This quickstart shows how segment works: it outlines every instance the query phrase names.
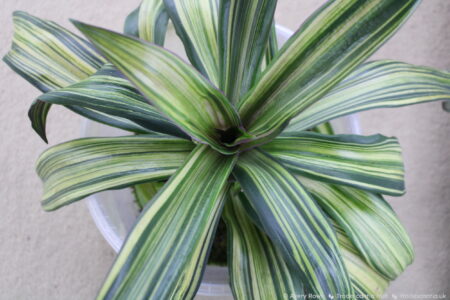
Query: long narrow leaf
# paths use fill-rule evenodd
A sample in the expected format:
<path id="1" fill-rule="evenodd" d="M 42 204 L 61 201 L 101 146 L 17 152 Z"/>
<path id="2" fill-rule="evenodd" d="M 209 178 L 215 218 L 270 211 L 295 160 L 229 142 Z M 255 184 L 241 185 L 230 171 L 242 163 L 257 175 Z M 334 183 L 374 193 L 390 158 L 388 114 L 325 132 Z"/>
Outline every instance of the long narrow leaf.
<path id="1" fill-rule="evenodd" d="M 138 22 L 139 26 L 139 38 L 143 39 L 161 46 L 164 44 L 165 36 L 167 28 L 168 20 L 168 15 L 166 10 L 164 6 L 163 0 L 143 0 L 140 7 L 139 12 L 139 18 Z"/>
<path id="2" fill-rule="evenodd" d="M 369 266 L 365 261 L 341 228 L 335 224 L 335 229 L 338 240 L 341 253 L 346 267 L 351 278 L 353 288 L 354 288 L 356 299 L 373 300 L 377 300 L 382 299 L 383 294 L 389 285 L 389 281 Z"/>
<path id="3" fill-rule="evenodd" d="M 220 22 L 219 31 L 219 48 L 221 51 L 221 88 L 232 102 L 235 103 L 253 86 L 256 76 L 260 70 L 261 64 L 267 47 L 273 21 L 277 0 L 257 0 L 253 1 L 243 0 L 224 0 L 220 2 L 219 18 Z"/>
<path id="4" fill-rule="evenodd" d="M 230 280 L 233 293 L 236 299 L 265 299 L 269 300 L 278 299 L 285 299 L 295 295 L 301 295 L 304 293 L 301 278 L 297 272 L 292 270 L 286 263 L 282 254 L 273 244 L 265 233 L 255 226 L 246 212 L 245 206 L 249 207 L 248 201 L 243 193 L 239 191 L 234 190 L 230 193 L 230 197 L 226 202 L 223 216 L 227 225 L 228 247 L 228 263 L 230 274 Z"/>
<path id="5" fill-rule="evenodd" d="M 140 135 L 140 136 L 105 138 L 87 138 L 70 141 L 50 148 L 39 157 L 36 169 L 44 184 L 44 193 L 42 203 L 45 210 L 53 210 L 83 198 L 94 193 L 109 189 L 126 187 L 141 182 L 165 179 L 172 175 L 183 162 L 193 146 L 189 141 L 165 137 Z"/>
<path id="6" fill-rule="evenodd" d="M 450 73 L 426 67 L 417 66 L 395 61 L 375 61 L 364 64 L 357 69 L 323 98 L 311 106 L 292 120 L 286 131 L 295 131 L 304 130 L 326 121 L 360 111 L 378 108 L 389 108 L 435 101 L 450 100 Z"/>
<path id="7" fill-rule="evenodd" d="M 350 280 L 340 255 L 335 234 L 325 215 L 316 202 L 307 192 L 294 176 L 289 173 L 282 165 L 266 154 L 258 150 L 247 151 L 241 156 L 233 173 L 241 185 L 253 208 L 261 222 L 263 229 L 273 242 L 283 253 L 287 262 L 293 270 L 299 272 L 303 280 L 305 291 L 323 299 L 341 296 L 349 297 L 353 295 Z"/>
<path id="8" fill-rule="evenodd" d="M 87 77 L 96 71 L 105 61 L 92 47 L 89 43 L 75 35 L 53 22 L 40 19 L 20 11 L 13 12 L 14 34 L 11 50 L 2 59 L 17 73 L 41 91 L 45 92 L 67 86 Z M 47 142 L 45 128 L 47 115 L 51 105 L 36 100 L 30 108 L 29 115 L 32 125 L 36 132 Z"/>
<path id="9" fill-rule="evenodd" d="M 124 33 L 128 35 L 136 37 L 158 45 L 163 46 L 167 29 L 168 21 L 168 15 L 164 6 L 163 0 L 143 0 L 140 5 L 127 16 L 124 26 Z"/>
<path id="10" fill-rule="evenodd" d="M 163 181 L 152 181 L 154 182 L 149 182 L 138 184 L 134 186 L 133 187 L 133 193 L 135 197 L 135 200 L 140 208 L 141 209 L 151 200 L 164 185 L 166 183 Z"/>
<path id="11" fill-rule="evenodd" d="M 382 43 L 388 39 L 405 20 L 419 1 L 415 0 L 389 0 L 381 1 L 359 0 L 342 0 L 340 1 L 329 1 L 312 16 L 287 42 L 274 62 L 267 68 L 254 88 L 243 98 L 238 107 L 244 124 L 250 133 L 258 138 L 266 138 L 275 135 L 292 118 L 321 98 L 378 48 Z"/>
<path id="12" fill-rule="evenodd" d="M 190 66 L 173 54 L 157 46 L 126 36 L 96 27 L 74 21 L 74 23 L 115 66 L 137 86 L 142 93 L 158 108 L 196 141 L 209 144 L 217 150 L 227 154 L 234 152 L 221 144 L 221 133 L 231 129 L 239 130 L 240 120 L 237 113 L 220 91 L 215 88 Z"/>
<path id="13" fill-rule="evenodd" d="M 125 20 L 124 26 L 124 30 L 123 30 L 126 35 L 134 36 L 135 37 L 139 37 L 139 12 L 141 5 L 140 5 L 128 15 Z"/>
<path id="14" fill-rule="evenodd" d="M 262 63 L 262 69 L 264 69 L 270 64 L 277 54 L 279 49 L 278 43 L 277 32 L 275 24 L 275 20 L 273 20 L 269 37 L 269 39 L 266 51 L 265 50 L 265 55 L 264 59 Z"/>
<path id="15" fill-rule="evenodd" d="M 98 72 L 82 81 L 64 88 L 43 94 L 37 99 L 45 102 L 66 105 L 73 105 L 88 108 L 114 116 L 125 118 L 149 130 L 186 138 L 186 134 L 166 118 L 161 115 L 154 107 L 150 105 L 134 86 L 126 79 L 121 74 L 116 68 L 109 64 L 105 64 Z"/>
<path id="16" fill-rule="evenodd" d="M 103 124 L 121 129 L 132 132 L 142 134 L 149 134 L 149 133 L 153 134 L 155 133 L 128 119 L 103 113 L 99 111 L 94 110 L 90 108 L 78 106 L 65 106 L 70 110 L 86 118 Z M 45 103 L 46 102 L 38 101 L 41 103 Z"/>
<path id="17" fill-rule="evenodd" d="M 297 133 L 283 134 L 264 146 L 263 149 L 278 159 L 289 169 L 294 173 L 322 181 L 348 185 L 378 193 L 401 196 L 405 191 L 404 180 L 404 171 L 400 145 L 396 138 L 390 138 L 380 135 L 365 136 L 353 135 L 326 135 L 306 131 Z"/>
<path id="18" fill-rule="evenodd" d="M 147 205 L 128 237 L 115 262 L 99 294 L 97 299 L 131 299 L 135 300 L 146 299 L 192 299 L 200 283 L 203 271 L 207 261 L 207 257 L 220 216 L 227 191 L 227 180 L 235 162 L 235 157 L 229 156 L 223 156 L 205 145 L 200 145 L 194 150 L 184 164 L 169 181 Z"/>
<path id="19" fill-rule="evenodd" d="M 215 86 L 219 87 L 219 60 L 218 37 L 218 0 L 164 0 L 165 6 L 174 25 L 177 33 L 184 45 L 186 53 L 193 66 L 206 77 L 210 79 Z"/>
<path id="20" fill-rule="evenodd" d="M 386 278 L 393 281 L 397 276 L 403 272 L 408 265 L 412 263 L 414 256 L 413 248 L 410 239 L 395 213 L 387 202 L 379 195 L 348 187 L 327 184 L 311 180 L 304 178 L 299 179 L 318 201 L 320 205 L 344 230 L 368 264 Z"/>

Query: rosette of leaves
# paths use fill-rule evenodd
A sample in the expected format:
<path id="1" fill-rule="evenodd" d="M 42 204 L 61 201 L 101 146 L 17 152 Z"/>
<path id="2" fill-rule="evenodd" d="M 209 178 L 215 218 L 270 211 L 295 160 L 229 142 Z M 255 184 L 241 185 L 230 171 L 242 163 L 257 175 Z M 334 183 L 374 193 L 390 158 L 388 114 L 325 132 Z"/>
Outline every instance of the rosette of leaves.
<path id="1" fill-rule="evenodd" d="M 303 24 L 280 50 L 277 46 L 274 25 L 275 0 L 146 0 L 126 18 L 125 35 L 74 21 L 86 40 L 51 22 L 20 12 L 14 13 L 15 34 L 11 50 L 3 59 L 8 65 L 43 92 L 32 104 L 29 113 L 33 128 L 45 139 L 45 121 L 51 105 L 59 104 L 87 118 L 129 131 L 130 136 L 78 139 L 51 147 L 38 158 L 37 171 L 44 183 L 43 208 L 49 212 L 97 192 L 146 183 L 152 195 L 126 240 L 99 292 L 98 299 L 192 299 L 200 284 L 219 220 L 223 218 L 228 230 L 228 265 L 232 290 L 235 299 L 285 299 L 290 295 L 314 294 L 325 299 L 379 297 L 385 289 L 413 260 L 414 254 L 410 239 L 383 195 L 399 196 L 404 193 L 404 169 L 397 139 L 380 135 L 334 135 L 328 121 L 357 111 L 450 99 L 450 73 L 395 61 L 366 61 L 405 21 L 418 4 L 417 0 L 350 0 L 328 1 Z M 184 61 L 163 47 L 167 26 L 170 19 L 183 43 L 190 62 Z"/>

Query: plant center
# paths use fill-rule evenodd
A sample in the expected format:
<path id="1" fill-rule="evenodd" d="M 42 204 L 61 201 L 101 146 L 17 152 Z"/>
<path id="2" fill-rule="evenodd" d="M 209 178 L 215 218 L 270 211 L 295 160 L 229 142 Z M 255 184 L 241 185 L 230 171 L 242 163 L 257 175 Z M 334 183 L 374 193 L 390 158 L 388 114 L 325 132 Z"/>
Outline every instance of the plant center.
<path id="1" fill-rule="evenodd" d="M 220 142 L 226 145 L 228 145 L 232 143 L 242 134 L 238 127 L 232 127 L 230 129 L 224 130 L 217 129 L 219 136 Z"/>

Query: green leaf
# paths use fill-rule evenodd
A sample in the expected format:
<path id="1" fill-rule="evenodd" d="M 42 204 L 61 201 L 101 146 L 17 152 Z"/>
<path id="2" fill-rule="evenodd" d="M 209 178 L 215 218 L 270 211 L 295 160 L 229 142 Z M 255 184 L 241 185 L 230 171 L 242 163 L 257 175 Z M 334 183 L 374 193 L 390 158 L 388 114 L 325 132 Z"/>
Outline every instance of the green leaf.
<path id="1" fill-rule="evenodd" d="M 127 17 L 124 26 L 124 33 L 128 35 L 136 37 L 158 45 L 163 46 L 167 29 L 168 21 L 168 15 L 165 9 L 163 0 L 143 0 L 138 8 L 131 12 Z"/>
<path id="2" fill-rule="evenodd" d="M 168 20 L 169 18 L 164 6 L 163 0 L 143 0 L 140 7 L 139 12 L 139 38 L 161 46 L 164 44 L 165 37 L 167 29 Z"/>
<path id="3" fill-rule="evenodd" d="M 248 201 L 243 193 L 237 190 L 233 190 L 225 205 L 223 216 L 227 225 L 228 247 L 228 261 L 231 286 L 235 299 L 286 299 L 292 295 L 303 295 L 303 287 L 298 272 L 292 271 L 286 263 L 282 254 L 273 244 L 265 233 L 255 226 L 246 212 L 246 206 L 249 207 Z"/>
<path id="4" fill-rule="evenodd" d="M 405 20 L 416 5 L 419 0 L 387 0 L 383 1 L 357 0 L 346 0 L 342 1 L 329 1 L 304 23 L 282 48 L 276 58 L 264 72 L 258 82 L 246 96 L 238 103 L 238 109 L 245 127 L 250 134 L 262 139 L 275 136 L 287 123 L 291 119 L 321 98 L 386 41 Z"/>
<path id="5" fill-rule="evenodd" d="M 205 145 L 196 147 L 184 164 L 169 181 L 147 205 L 125 242 L 99 294 L 97 299 L 190 299 L 194 297 L 200 283 L 203 271 L 207 261 L 207 257 L 221 213 L 228 186 L 227 181 L 236 160 L 234 156 L 223 156 Z"/>
<path id="6" fill-rule="evenodd" d="M 219 86 L 219 59 L 218 36 L 218 0 L 164 0 L 164 4 L 177 33 L 184 45 L 187 56 L 194 67 L 205 76 L 217 87 Z"/>
<path id="7" fill-rule="evenodd" d="M 46 92 L 69 85 L 87 77 L 96 71 L 105 61 L 93 48 L 89 43 L 75 35 L 53 22 L 40 19 L 20 11 L 13 12 L 14 34 L 11 49 L 3 58 L 4 62 L 10 66 L 13 70 L 41 91 Z M 36 100 L 30 107 L 29 114 L 33 129 L 47 142 L 45 130 L 46 118 L 51 105 Z"/>
<path id="8" fill-rule="evenodd" d="M 154 133 L 143 127 L 127 119 L 116 116 L 109 115 L 89 108 L 77 106 L 65 106 L 70 110 L 84 117 L 97 122 L 114 127 L 122 129 L 128 131 L 141 134 L 145 134 Z"/>
<path id="9" fill-rule="evenodd" d="M 150 105 L 134 86 L 114 67 L 109 64 L 105 64 L 98 72 L 84 80 L 64 88 L 49 92 L 40 96 L 38 100 L 48 103 L 82 107 L 105 113 L 111 116 L 115 116 L 127 119 L 149 130 L 172 135 L 179 137 L 187 138 L 187 135 Z"/>
<path id="10" fill-rule="evenodd" d="M 74 21 L 74 23 L 115 66 L 136 85 L 141 92 L 161 111 L 195 140 L 201 143 L 206 143 L 222 153 L 232 153 L 236 151 L 225 147 L 221 142 L 222 132 L 232 129 L 238 130 L 240 126 L 239 116 L 222 93 L 205 80 L 199 73 L 176 56 L 160 47 L 126 36 L 96 27 L 91 26 Z"/>
<path id="11" fill-rule="evenodd" d="M 334 135 L 335 133 L 333 128 L 331 124 L 332 123 L 326 122 L 324 123 L 322 123 L 316 126 L 311 129 L 314 132 L 316 132 L 321 134 Z"/>
<path id="12" fill-rule="evenodd" d="M 124 30 L 123 30 L 126 35 L 134 36 L 139 38 L 139 14 L 140 8 L 140 4 L 136 9 L 131 12 L 126 18 L 124 25 Z"/>
<path id="13" fill-rule="evenodd" d="M 405 193 L 403 163 L 400 146 L 396 138 L 390 138 L 380 135 L 365 136 L 353 135 L 326 135 L 303 131 L 305 132 L 283 134 L 263 146 L 263 149 L 281 161 L 285 167 L 294 173 L 322 181 L 353 186 L 362 189 L 374 192 L 398 196 Z"/>
<path id="14" fill-rule="evenodd" d="M 268 43 L 267 48 L 265 52 L 265 56 L 263 62 L 263 69 L 269 65 L 276 56 L 278 52 L 279 49 L 277 37 L 277 32 L 275 24 L 275 20 L 273 20 L 272 23 L 271 30 Z"/>
<path id="15" fill-rule="evenodd" d="M 348 275 L 340 255 L 335 234 L 325 215 L 316 202 L 307 192 L 294 176 L 289 173 L 282 165 L 266 154 L 258 150 L 251 150 L 241 155 L 233 174 L 241 185 L 260 221 L 264 231 L 285 256 L 286 261 L 294 271 L 299 272 L 302 278 L 306 292 L 319 296 L 323 299 L 331 299 L 331 296 L 352 296 L 353 293 Z"/>
<path id="16" fill-rule="evenodd" d="M 44 184 L 44 193 L 42 203 L 45 210 L 49 211 L 74 202 L 94 193 L 109 189 L 121 188 L 142 182 L 165 179 L 172 175 L 183 162 L 193 146 L 189 141 L 161 136 L 150 136 L 141 135 L 137 136 L 106 138 L 82 138 L 51 147 L 40 156 L 37 162 L 37 172 Z"/>
<path id="17" fill-rule="evenodd" d="M 382 276 L 368 265 L 355 248 L 342 229 L 338 225 L 334 224 L 335 229 L 338 240 L 341 253 L 347 270 L 351 278 L 353 288 L 354 288 L 356 299 L 363 299 L 367 300 L 382 299 L 383 294 L 389 285 L 389 281 Z"/>
<path id="18" fill-rule="evenodd" d="M 376 270 L 387 279 L 393 280 L 404 271 L 407 266 L 412 263 L 414 256 L 413 246 L 404 228 L 395 213 L 387 202 L 379 195 L 366 192 L 358 189 L 347 187 L 327 184 L 307 179 L 303 177 L 299 179 L 317 200 L 322 208 L 343 228 L 350 239 L 369 265 Z"/>
<path id="19" fill-rule="evenodd" d="M 324 97 L 293 119 L 286 131 L 297 131 L 304 130 L 326 121 L 360 111 L 378 108 L 390 108 L 433 101 L 450 100 L 450 73 L 426 67 L 417 66 L 395 61 L 384 60 L 371 62 L 362 65 Z"/>
<path id="20" fill-rule="evenodd" d="M 450 112 L 450 100 L 446 100 L 448 101 L 443 101 L 442 104 L 443 109 L 448 112 Z"/>
<path id="21" fill-rule="evenodd" d="M 157 181 L 155 182 L 148 182 L 135 185 L 133 188 L 135 199 L 138 205 L 141 210 L 157 193 L 164 185 L 166 183 L 162 181 Z"/>
<path id="22" fill-rule="evenodd" d="M 28 116 L 31 122 L 32 127 L 39 136 L 48 144 L 48 140 L 46 134 L 46 122 L 49 110 L 50 110 L 51 104 L 39 100 L 35 100 L 31 105 L 28 111 Z"/>
<path id="23" fill-rule="evenodd" d="M 221 88 L 230 101 L 235 103 L 254 85 L 256 77 L 260 70 L 261 65 L 266 50 L 268 46 L 268 42 L 272 27 L 274 14 L 277 2 L 276 0 L 257 0 L 253 1 L 243 0 L 224 0 L 220 2 L 219 19 L 220 24 L 219 29 L 219 44 L 221 64 Z"/>

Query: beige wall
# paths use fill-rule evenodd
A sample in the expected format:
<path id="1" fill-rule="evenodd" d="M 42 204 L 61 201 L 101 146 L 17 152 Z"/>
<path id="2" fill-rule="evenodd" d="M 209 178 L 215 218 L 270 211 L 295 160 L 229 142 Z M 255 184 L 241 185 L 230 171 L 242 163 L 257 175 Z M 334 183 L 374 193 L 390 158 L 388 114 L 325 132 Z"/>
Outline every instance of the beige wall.
<path id="1" fill-rule="evenodd" d="M 37 155 L 47 147 L 30 129 L 26 114 L 29 104 L 40 93 L 17 76 L 3 64 L 0 64 L 1 134 L 0 160 L 1 164 L 0 186 L 0 299 L 92 299 L 95 293 L 114 258 L 114 254 L 96 229 L 82 201 L 59 211 L 51 213 L 42 213 L 39 203 L 41 185 L 33 169 Z M 398 136 L 403 147 L 407 174 L 407 193 L 405 197 L 389 199 L 412 237 L 416 252 L 416 261 L 391 287 L 387 294 L 425 294 L 450 293 L 449 255 L 450 193 L 450 115 L 443 112 L 438 102 L 423 105 L 392 110 L 379 110 L 360 114 L 364 134 L 379 133 Z M 378 52 L 376 58 L 390 58 L 450 70 L 450 0 L 424 0 L 418 11 L 401 31 Z M 18 9 L 24 10 L 41 17 L 51 19 L 63 25 L 73 28 L 67 21 L 69 17 L 120 30 L 125 15 L 137 6 L 139 0 L 128 1 L 110 0 L 70 0 L 62 1 L 2 0 L 0 15 L 0 55 L 6 54 L 12 35 L 11 12 Z M 79 136 L 79 118 L 71 113 L 60 108 L 56 108 L 51 111 L 49 119 L 49 139 L 52 145 Z M 277 19 L 280 24 L 292 29 L 297 28 L 308 14 L 322 2 L 318 0 L 279 0 Z"/>

